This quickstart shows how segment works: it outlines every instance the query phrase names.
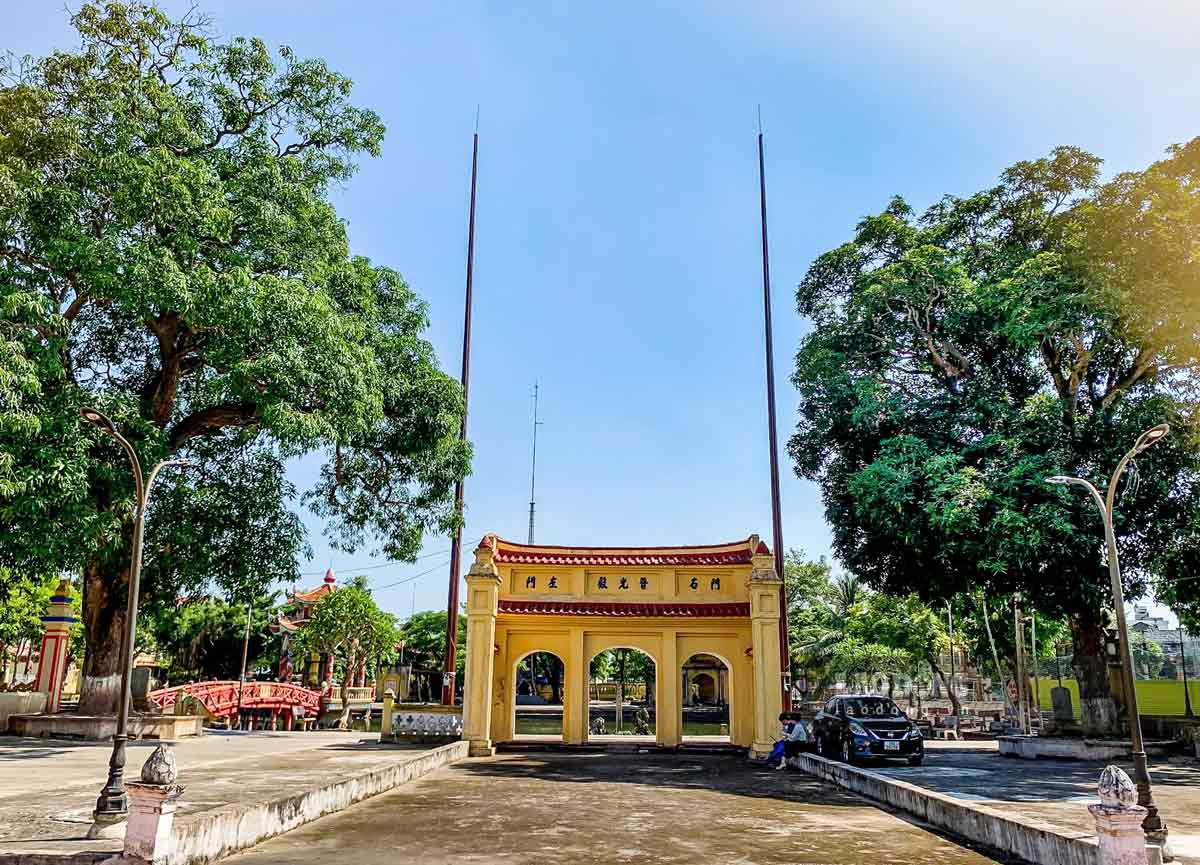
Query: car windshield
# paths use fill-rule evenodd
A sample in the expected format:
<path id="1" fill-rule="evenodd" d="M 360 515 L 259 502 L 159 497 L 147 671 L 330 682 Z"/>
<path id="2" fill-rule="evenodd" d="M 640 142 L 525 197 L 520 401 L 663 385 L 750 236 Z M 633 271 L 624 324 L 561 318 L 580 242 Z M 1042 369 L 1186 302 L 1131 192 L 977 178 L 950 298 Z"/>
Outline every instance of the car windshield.
<path id="1" fill-rule="evenodd" d="M 865 697 L 845 700 L 845 712 L 848 717 L 863 718 L 896 718 L 902 715 L 900 709 L 889 699 L 878 697 Z"/>

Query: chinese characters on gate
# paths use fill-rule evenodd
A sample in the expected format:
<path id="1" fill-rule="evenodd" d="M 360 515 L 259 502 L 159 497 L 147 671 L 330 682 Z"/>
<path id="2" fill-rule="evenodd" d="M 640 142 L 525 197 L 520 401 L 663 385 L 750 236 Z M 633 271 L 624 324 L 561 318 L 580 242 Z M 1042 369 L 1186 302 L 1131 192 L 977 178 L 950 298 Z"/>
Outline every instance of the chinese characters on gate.
<path id="1" fill-rule="evenodd" d="M 646 591 L 650 588 L 649 579 L 645 576 L 638 577 L 635 581 L 626 576 L 618 576 L 616 580 L 615 589 L 622 591 L 631 591 L 635 585 L 637 590 Z M 600 590 L 610 590 L 609 576 L 605 575 L 600 575 L 595 578 L 595 589 Z M 535 575 L 529 575 L 525 577 L 524 586 L 526 590 L 537 590 L 540 579 Z M 545 578 L 544 589 L 549 590 L 557 590 L 559 586 L 558 576 L 554 575 Z M 708 591 L 721 591 L 721 577 L 710 577 L 708 581 Z M 692 576 L 686 585 L 692 591 L 700 591 L 702 583 L 699 577 Z"/>

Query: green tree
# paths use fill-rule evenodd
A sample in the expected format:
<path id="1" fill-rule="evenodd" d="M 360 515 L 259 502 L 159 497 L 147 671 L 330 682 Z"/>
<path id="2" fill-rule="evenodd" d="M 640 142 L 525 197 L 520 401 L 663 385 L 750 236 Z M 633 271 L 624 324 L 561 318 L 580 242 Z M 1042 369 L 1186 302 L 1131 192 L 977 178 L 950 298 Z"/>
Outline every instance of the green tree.
<path id="1" fill-rule="evenodd" d="M 893 662 L 899 671 L 913 675 L 920 664 L 925 664 L 940 681 L 948 696 L 955 714 L 961 714 L 961 705 L 957 695 L 940 664 L 940 659 L 951 647 L 945 620 L 940 611 L 925 604 L 914 594 L 896 596 L 872 592 L 867 599 L 866 617 L 855 623 L 864 636 L 893 651 Z M 887 669 L 890 696 L 894 687 L 894 669 Z"/>
<path id="2" fill-rule="evenodd" d="M 352 679 L 359 670 L 379 660 L 389 660 L 395 657 L 401 633 L 394 616 L 379 609 L 365 587 L 365 581 L 352 582 L 323 597 L 313 608 L 311 617 L 293 638 L 300 653 L 315 652 L 330 655 L 339 675 L 342 712 L 338 722 L 339 729 L 348 729 L 350 712 L 348 690 Z"/>
<path id="3" fill-rule="evenodd" d="M 878 673 L 894 673 L 909 665 L 909 659 L 896 647 L 885 645 L 876 637 L 871 604 L 872 594 L 857 577 L 847 574 L 840 574 L 829 582 L 827 588 L 817 594 L 817 601 L 799 609 L 794 615 L 791 625 L 793 636 L 792 646 L 794 662 L 818 688 L 829 684 L 840 676 L 848 681 Z"/>
<path id="4" fill-rule="evenodd" d="M 81 710 L 112 713 L 115 704 L 133 521 L 133 488 L 125 458 L 115 444 L 79 421 L 80 405 L 93 405 L 111 416 L 149 465 L 167 456 L 186 456 L 201 463 L 193 474 L 165 473 L 151 509 L 146 548 L 147 593 L 203 593 L 214 584 L 227 595 L 254 597 L 274 581 L 292 578 L 304 548 L 302 527 L 286 509 L 292 492 L 283 475 L 284 459 L 315 450 L 327 458 L 317 483 L 302 499 L 326 522 L 331 544 L 346 551 L 369 545 L 396 560 L 413 559 L 427 530 L 451 531 L 458 522 L 451 490 L 468 469 L 470 449 L 458 436 L 463 401 L 456 381 L 439 371 L 431 346 L 421 338 L 427 310 L 397 273 L 350 254 L 345 227 L 330 202 L 330 189 L 351 179 L 358 156 L 378 154 L 385 129 L 376 115 L 351 103 L 351 82 L 319 60 L 302 59 L 286 47 L 273 54 L 260 39 L 217 39 L 194 13 L 175 20 L 145 3 L 86 3 L 72 17 L 80 46 L 0 66 L 0 566 L 27 573 L 82 572 L 87 651 Z"/>
<path id="5" fill-rule="evenodd" d="M 0 583 L 5 584 L 6 594 L 0 601 L 0 681 L 6 681 L 10 652 L 15 660 L 39 643 L 44 630 L 41 616 L 45 615 L 49 599 L 58 583 L 57 579 L 16 578 L 0 567 Z"/>
<path id="6" fill-rule="evenodd" d="M 1200 272 L 1200 143 L 1199 139 L 1171 149 L 1164 161 L 1101 185 L 1098 159 L 1076 148 L 1058 148 L 1048 158 L 1015 164 L 994 187 L 966 198 L 946 197 L 918 218 L 901 198 L 859 224 L 853 240 L 817 258 L 798 289 L 798 310 L 815 324 L 800 346 L 793 380 L 800 393 L 799 423 L 789 446 L 799 474 L 820 482 L 838 560 L 877 589 L 939 602 L 976 590 L 999 598 L 1019 591 L 1038 600 L 1039 611 L 1070 621 L 1085 727 L 1089 733 L 1113 732 L 1116 719 L 1102 650 L 1109 592 L 1095 503 L 1075 490 L 1048 487 L 1043 478 L 1062 473 L 1102 480 L 1142 430 L 1165 419 L 1177 432 L 1141 458 L 1140 484 L 1124 485 L 1115 518 L 1128 597 L 1140 596 L 1149 582 L 1181 575 L 1197 563 L 1200 532 L 1200 440 L 1196 426 Z M 1200 585 L 1181 581 L 1170 584 L 1183 593 Z"/>
<path id="7" fill-rule="evenodd" d="M 149 609 L 145 618 L 158 654 L 165 657 L 168 677 L 174 683 L 215 678 L 223 680 L 236 679 L 240 676 L 243 642 L 246 638 L 247 605 L 209 597 L 182 600 L 163 609 Z M 257 599 L 249 606 L 250 622 L 247 650 L 247 670 L 251 671 L 264 663 L 273 667 L 279 652 L 280 638 L 270 633 L 268 626 L 277 596 L 273 593 Z"/>
<path id="8" fill-rule="evenodd" d="M 399 627 L 399 639 L 405 643 L 405 660 L 416 669 L 441 671 L 443 666 L 443 655 L 446 632 L 447 613 L 443 611 L 418 611 Z M 457 641 L 459 649 L 457 655 L 456 678 L 461 684 L 465 670 L 467 619 L 466 614 L 459 614 Z"/>
<path id="9" fill-rule="evenodd" d="M 784 572 L 785 594 L 788 612 L 790 645 L 794 648 L 799 637 L 798 622 L 802 621 L 806 611 L 829 600 L 831 596 L 832 567 L 824 556 L 814 561 L 806 559 L 804 552 L 793 548 L 788 551 L 785 557 Z M 795 657 L 793 652 L 792 674 L 794 679 L 799 672 L 795 665 Z"/>

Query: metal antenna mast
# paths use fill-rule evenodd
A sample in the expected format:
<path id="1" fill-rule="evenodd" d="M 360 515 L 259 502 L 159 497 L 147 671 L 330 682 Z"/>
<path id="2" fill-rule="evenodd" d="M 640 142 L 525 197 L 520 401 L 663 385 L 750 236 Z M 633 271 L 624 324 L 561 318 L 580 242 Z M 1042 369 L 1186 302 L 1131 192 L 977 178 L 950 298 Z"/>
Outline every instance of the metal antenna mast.
<path id="1" fill-rule="evenodd" d="M 535 542 L 535 492 L 536 470 L 537 428 L 542 424 L 538 419 L 538 403 L 539 383 L 535 381 L 533 396 L 533 424 L 532 447 L 530 504 L 529 509 L 528 542 L 532 546 Z"/>
<path id="2" fill-rule="evenodd" d="M 772 535 L 776 574 L 780 582 L 780 596 L 781 602 L 779 626 L 782 702 L 785 711 L 790 710 L 790 658 L 787 598 L 784 580 L 784 553 L 782 532 L 774 374 L 767 208 L 765 182 L 764 143 L 761 118 L 761 106 L 758 115 L 758 155 L 762 258 L 765 348 L 772 518 Z"/>
<path id="3" fill-rule="evenodd" d="M 476 127 L 473 139 L 466 276 L 463 346 L 461 380 L 464 402 L 460 433 L 461 440 L 467 440 L 468 406 L 475 232 L 477 164 L 479 136 L 477 107 Z M 455 530 L 452 540 L 448 594 L 443 676 L 442 705 L 453 706 L 455 702 L 455 684 L 457 653 L 457 643 L 462 525 Z M 455 510 L 461 520 L 464 509 L 464 485 L 461 479 L 455 486 Z"/>

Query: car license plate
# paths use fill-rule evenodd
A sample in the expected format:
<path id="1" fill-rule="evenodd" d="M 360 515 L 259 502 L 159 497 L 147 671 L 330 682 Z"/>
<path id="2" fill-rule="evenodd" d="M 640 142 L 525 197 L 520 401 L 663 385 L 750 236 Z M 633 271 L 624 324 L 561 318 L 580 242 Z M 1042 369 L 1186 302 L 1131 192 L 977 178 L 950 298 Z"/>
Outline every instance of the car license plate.
<path id="1" fill-rule="evenodd" d="M 884 744 L 885 751 L 899 751 L 901 742 L 897 741 L 885 741 Z"/>

